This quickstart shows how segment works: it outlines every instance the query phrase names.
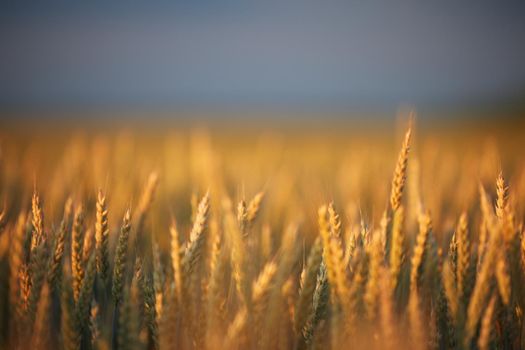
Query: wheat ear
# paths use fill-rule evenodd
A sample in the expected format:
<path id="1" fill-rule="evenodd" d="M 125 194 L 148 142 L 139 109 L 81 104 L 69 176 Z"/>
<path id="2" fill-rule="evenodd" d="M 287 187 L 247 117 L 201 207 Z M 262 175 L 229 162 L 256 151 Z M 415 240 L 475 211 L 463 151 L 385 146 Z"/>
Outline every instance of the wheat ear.
<path id="1" fill-rule="evenodd" d="M 31 221 L 33 229 L 31 239 L 31 252 L 33 252 L 36 247 L 39 246 L 44 238 L 43 215 L 39 196 L 35 189 L 32 199 L 32 217 Z"/>
<path id="2" fill-rule="evenodd" d="M 206 236 L 206 231 L 208 219 L 209 207 L 209 193 L 207 193 L 200 202 L 198 206 L 197 212 L 192 229 L 190 233 L 189 241 L 186 247 L 182 261 L 182 269 L 184 276 L 189 276 L 197 264 L 200 260 Z"/>
<path id="3" fill-rule="evenodd" d="M 507 208 L 508 192 L 508 188 L 505 183 L 502 172 L 501 171 L 498 175 L 496 182 L 496 187 L 497 197 L 496 201 L 495 210 L 496 214 L 499 219 L 504 219 Z"/>
<path id="4" fill-rule="evenodd" d="M 114 301 L 118 304 L 121 300 L 123 296 L 123 289 L 126 270 L 129 234 L 131 229 L 131 217 L 130 210 L 127 209 L 123 218 L 120 233 L 117 244 L 115 255 L 113 274 L 113 278 L 112 293 Z"/>
<path id="5" fill-rule="evenodd" d="M 96 264 L 97 272 L 105 285 L 108 285 L 109 281 L 109 253 L 108 248 L 109 240 L 108 211 L 106 201 L 106 197 L 103 192 L 99 189 L 96 205 L 96 222 L 95 226 L 96 252 Z"/>
<path id="6" fill-rule="evenodd" d="M 431 220 L 429 214 L 425 213 L 426 214 L 420 214 L 419 223 L 419 232 L 416 238 L 416 245 L 415 245 L 411 261 L 410 285 L 410 289 L 413 290 L 418 288 L 421 272 L 424 262 L 427 247 L 426 247 L 431 228 Z"/>
<path id="7" fill-rule="evenodd" d="M 411 128 L 410 126 L 405 135 L 401 149 L 398 158 L 395 169 L 391 187 L 390 203 L 392 211 L 396 211 L 401 204 L 402 195 L 406 180 L 406 172 L 408 160 L 408 155 L 410 147 Z"/>
<path id="8" fill-rule="evenodd" d="M 467 217 L 466 213 L 462 213 L 458 222 L 455 234 L 457 245 L 457 264 L 456 275 L 458 296 L 462 301 L 466 299 L 466 293 L 468 289 L 467 283 L 469 282 L 469 276 L 471 264 L 471 249 L 470 240 L 468 234 Z"/>
<path id="9" fill-rule="evenodd" d="M 257 217 L 264 199 L 264 192 L 258 192 L 249 203 L 247 207 L 247 222 L 248 226 L 254 225 L 253 224 Z"/>
<path id="10" fill-rule="evenodd" d="M 71 249 L 71 268 L 73 288 L 73 296 L 76 303 L 79 295 L 82 282 L 84 276 L 83 255 L 84 231 L 84 211 L 82 205 L 81 205 L 76 208 L 73 223 Z"/>
<path id="11" fill-rule="evenodd" d="M 54 241 L 54 247 L 52 255 L 50 262 L 50 266 L 49 270 L 48 279 L 49 284 L 53 290 L 58 291 L 60 290 L 60 280 L 62 269 L 62 262 L 64 254 L 65 248 L 65 242 L 66 236 L 68 232 L 68 224 L 70 219 L 72 207 L 72 200 L 69 198 L 66 202 L 64 210 L 63 218 L 62 220 Z"/>
<path id="12" fill-rule="evenodd" d="M 317 281 L 317 277 L 322 258 L 322 247 L 321 238 L 318 236 L 312 247 L 309 254 L 304 272 L 304 277 L 302 280 L 302 285 L 295 309 L 294 322 L 294 328 L 297 334 L 302 334 L 302 331 L 311 315 L 313 310 L 313 297 Z"/>

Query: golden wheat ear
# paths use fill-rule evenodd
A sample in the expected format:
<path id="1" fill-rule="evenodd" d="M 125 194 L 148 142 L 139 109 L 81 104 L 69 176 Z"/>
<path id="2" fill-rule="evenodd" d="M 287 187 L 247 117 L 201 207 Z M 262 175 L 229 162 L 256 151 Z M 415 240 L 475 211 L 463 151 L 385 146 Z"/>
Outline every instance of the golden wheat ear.
<path id="1" fill-rule="evenodd" d="M 51 259 L 49 264 L 48 281 L 52 290 L 57 292 L 60 290 L 60 286 L 62 270 L 62 263 L 64 258 L 66 238 L 69 232 L 69 225 L 72 209 L 72 202 L 71 198 L 68 198 L 64 206 L 64 214 L 57 233 L 55 235 Z"/>
<path id="2" fill-rule="evenodd" d="M 496 188 L 497 196 L 495 208 L 496 214 L 499 219 L 503 219 L 505 215 L 507 208 L 508 192 L 508 188 L 503 177 L 503 173 L 500 171 L 497 178 L 496 183 Z"/>
<path id="3" fill-rule="evenodd" d="M 96 209 L 95 238 L 96 244 L 95 251 L 96 249 L 96 268 L 102 282 L 107 286 L 109 285 L 109 235 L 108 212 L 105 194 L 100 189 L 97 196 Z"/>
<path id="4" fill-rule="evenodd" d="M 32 199 L 32 203 L 31 207 L 32 211 L 32 217 L 31 221 L 33 229 L 31 240 L 31 252 L 38 246 L 39 246 L 44 238 L 43 215 L 42 209 L 41 207 L 40 198 L 37 192 L 36 188 L 35 188 Z"/>
<path id="5" fill-rule="evenodd" d="M 427 253 L 427 243 L 432 225 L 429 213 L 425 213 L 420 215 L 419 222 L 419 231 L 416 237 L 416 242 L 412 256 L 411 262 L 410 283 L 410 289 L 413 290 L 417 289 L 420 283 L 421 271 L 424 264 L 424 260 Z"/>
<path id="6" fill-rule="evenodd" d="M 83 251 L 84 235 L 85 228 L 84 223 L 84 209 L 82 205 L 79 205 L 76 210 L 73 221 L 71 248 L 71 268 L 73 288 L 73 295 L 75 302 L 78 300 L 82 281 L 84 277 Z"/>
<path id="7" fill-rule="evenodd" d="M 392 211 L 396 211 L 401 204 L 401 202 L 406 180 L 406 173 L 408 161 L 408 155 L 410 148 L 410 144 L 412 129 L 410 125 L 405 135 L 395 168 L 391 186 L 390 205 Z"/>
<path id="8" fill-rule="evenodd" d="M 200 261 L 204 246 L 206 237 L 207 227 L 209 217 L 210 197 L 208 191 L 199 203 L 196 215 L 189 237 L 189 241 L 186 247 L 182 261 L 183 272 L 184 276 L 189 276 Z"/>
<path id="9" fill-rule="evenodd" d="M 258 216 L 259 213 L 265 197 L 265 193 L 263 192 L 258 192 L 249 203 L 247 209 L 247 221 L 249 226 L 253 225 L 254 222 Z"/>

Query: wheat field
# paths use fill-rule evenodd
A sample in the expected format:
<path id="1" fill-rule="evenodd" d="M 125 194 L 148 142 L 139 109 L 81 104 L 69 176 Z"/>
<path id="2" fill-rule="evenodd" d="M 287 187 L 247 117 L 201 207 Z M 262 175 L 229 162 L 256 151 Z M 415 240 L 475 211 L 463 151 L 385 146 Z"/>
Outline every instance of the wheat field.
<path id="1" fill-rule="evenodd" d="M 88 132 L 1 133 L 0 194 L 2 212 L 0 222 L 0 347 L 7 349 L 452 349 L 517 349 L 525 347 L 525 242 L 523 224 L 525 209 L 525 161 L 520 133 L 497 133 L 489 128 L 476 131 L 465 125 L 453 132 L 426 128 L 407 122 L 392 128 L 359 132 L 310 130 L 306 132 L 219 130 L 188 128 L 159 131 L 132 129 L 125 131 L 92 130 Z"/>

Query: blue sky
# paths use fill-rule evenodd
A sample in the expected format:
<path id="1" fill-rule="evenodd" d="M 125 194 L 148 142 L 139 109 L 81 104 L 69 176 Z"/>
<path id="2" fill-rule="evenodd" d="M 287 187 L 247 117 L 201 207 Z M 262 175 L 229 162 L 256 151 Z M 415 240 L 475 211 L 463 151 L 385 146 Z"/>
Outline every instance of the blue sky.
<path id="1" fill-rule="evenodd" d="M 89 2 L 55 1 L 37 3 L 4 1 L 0 6 L 0 106 L 129 106 L 133 107 L 222 106 L 396 106 L 402 104 L 427 105 L 450 105 L 503 99 L 522 95 L 525 90 L 525 7 L 518 2 L 398 1 L 262 1 L 158 1 L 96 1 Z"/>

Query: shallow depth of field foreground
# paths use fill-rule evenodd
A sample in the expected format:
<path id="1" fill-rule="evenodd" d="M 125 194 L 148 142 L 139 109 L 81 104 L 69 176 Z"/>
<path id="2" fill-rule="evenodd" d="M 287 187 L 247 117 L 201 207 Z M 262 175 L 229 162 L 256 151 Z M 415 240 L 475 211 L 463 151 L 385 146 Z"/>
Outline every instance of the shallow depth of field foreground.
<path id="1" fill-rule="evenodd" d="M 157 131 L 135 129 L 119 132 L 92 129 L 83 133 L 61 132 L 3 133 L 1 139 L 0 194 L 0 347 L 7 349 L 489 349 L 517 349 L 525 347 L 525 240 L 523 226 L 525 210 L 525 163 L 523 134 L 462 126 L 452 132 L 420 128 L 415 121 L 380 131 L 372 126 L 362 132 L 202 130 L 193 128 Z"/>

